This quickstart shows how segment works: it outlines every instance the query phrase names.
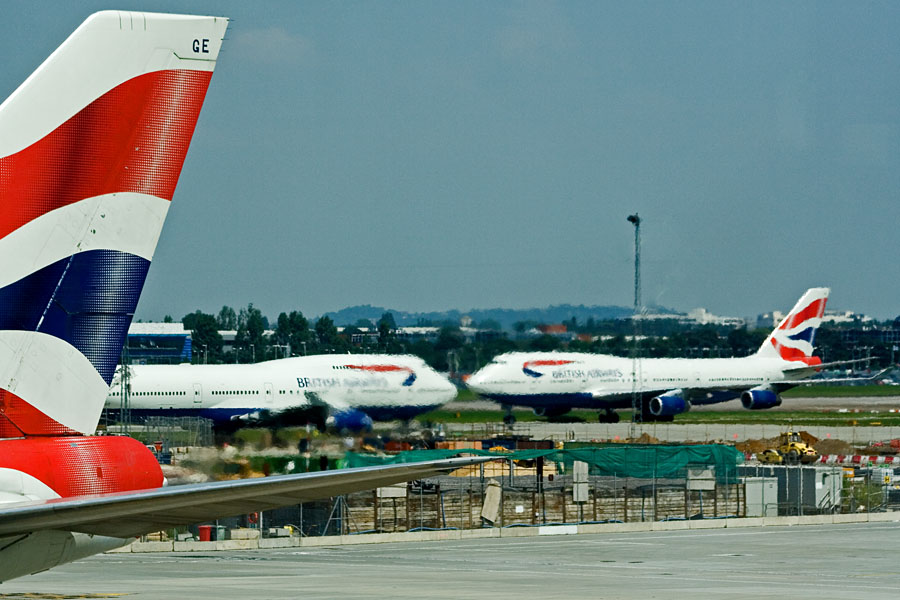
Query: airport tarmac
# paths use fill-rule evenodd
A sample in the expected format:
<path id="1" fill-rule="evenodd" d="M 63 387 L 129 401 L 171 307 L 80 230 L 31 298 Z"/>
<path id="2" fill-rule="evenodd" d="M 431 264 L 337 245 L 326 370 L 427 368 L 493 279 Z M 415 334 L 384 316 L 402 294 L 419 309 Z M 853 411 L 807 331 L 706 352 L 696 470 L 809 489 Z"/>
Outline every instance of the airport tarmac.
<path id="1" fill-rule="evenodd" d="M 232 600 L 251 598 L 388 598 L 395 600 L 430 598 L 477 599 L 502 598 L 705 599 L 813 598 L 821 599 L 896 598 L 900 572 L 894 551 L 900 531 L 898 522 L 629 533 L 386 544 L 205 553 L 105 554 L 0 585 L 0 598 L 178 598 Z"/>

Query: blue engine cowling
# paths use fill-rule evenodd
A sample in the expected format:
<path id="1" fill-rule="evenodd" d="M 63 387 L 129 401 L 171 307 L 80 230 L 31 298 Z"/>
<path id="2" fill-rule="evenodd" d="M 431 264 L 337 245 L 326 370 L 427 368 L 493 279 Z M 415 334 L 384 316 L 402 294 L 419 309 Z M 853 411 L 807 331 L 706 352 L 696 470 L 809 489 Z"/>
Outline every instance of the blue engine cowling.
<path id="1" fill-rule="evenodd" d="M 649 402 L 649 410 L 652 415 L 657 416 L 672 416 L 689 411 L 692 404 L 679 393 L 669 393 L 652 398 Z"/>
<path id="2" fill-rule="evenodd" d="M 741 394 L 741 401 L 744 408 L 751 410 L 758 410 L 767 409 L 780 406 L 782 402 L 780 396 L 775 392 L 768 388 L 755 388 L 750 390 L 746 391 Z"/>
<path id="3" fill-rule="evenodd" d="M 362 411 L 351 409 L 341 411 L 337 411 L 331 414 L 327 420 L 327 424 L 339 431 L 347 430 L 356 432 L 361 431 L 368 431 L 372 429 L 373 421 L 371 417 Z"/>

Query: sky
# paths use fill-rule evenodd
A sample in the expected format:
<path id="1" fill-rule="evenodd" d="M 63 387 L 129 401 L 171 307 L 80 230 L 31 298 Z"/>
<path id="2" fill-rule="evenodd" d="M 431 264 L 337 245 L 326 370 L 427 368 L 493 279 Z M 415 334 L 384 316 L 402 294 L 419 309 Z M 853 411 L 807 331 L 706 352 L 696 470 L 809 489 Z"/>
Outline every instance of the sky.
<path id="1" fill-rule="evenodd" d="M 360 303 L 411 311 L 541 307 L 553 304 L 633 304 L 633 227 L 625 217 L 641 214 L 643 302 L 685 311 L 702 305 L 716 314 L 743 316 L 790 308 L 807 287 L 831 286 L 830 306 L 890 319 L 900 314 L 900 2 L 793 1 L 579 2 L 388 1 L 268 2 L 120 0 L 114 8 L 227 16 L 232 20 L 135 318 L 147 320 L 252 303 L 269 316 L 296 309 L 310 317 Z M 110 0 L 70 2 L 0 0 L 1 98 L 7 97 L 92 11 L 110 8 Z"/>

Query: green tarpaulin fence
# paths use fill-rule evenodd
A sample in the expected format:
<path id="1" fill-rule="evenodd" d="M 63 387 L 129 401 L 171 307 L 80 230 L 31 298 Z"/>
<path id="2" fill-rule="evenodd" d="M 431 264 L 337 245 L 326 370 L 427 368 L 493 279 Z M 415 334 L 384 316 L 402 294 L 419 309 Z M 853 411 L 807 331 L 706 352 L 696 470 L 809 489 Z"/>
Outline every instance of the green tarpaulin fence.
<path id="1" fill-rule="evenodd" d="M 744 455 L 733 447 L 720 445 L 640 446 L 622 445 L 609 447 L 595 447 L 564 450 L 523 450 L 506 453 L 483 450 L 415 450 L 387 456 L 348 452 L 345 457 L 346 467 L 357 467 L 425 461 L 464 455 L 495 456 L 499 458 L 517 460 L 533 460 L 540 456 L 561 466 L 561 472 L 570 472 L 572 461 L 586 462 L 592 475 L 644 478 L 684 478 L 688 468 L 715 466 L 716 479 L 721 482 L 736 481 L 736 467 L 744 461 Z"/>

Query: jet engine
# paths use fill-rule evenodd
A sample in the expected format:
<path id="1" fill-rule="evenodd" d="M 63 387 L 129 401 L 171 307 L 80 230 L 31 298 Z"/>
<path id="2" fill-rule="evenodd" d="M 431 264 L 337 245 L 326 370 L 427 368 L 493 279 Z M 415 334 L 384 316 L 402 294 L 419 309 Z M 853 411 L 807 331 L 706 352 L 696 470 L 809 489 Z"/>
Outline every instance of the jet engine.
<path id="1" fill-rule="evenodd" d="M 372 417 L 361 411 L 353 409 L 347 409 L 340 411 L 335 411 L 329 416 L 326 422 L 327 425 L 339 431 L 344 431 L 344 430 L 356 432 L 372 430 L 373 422 Z"/>
<path id="2" fill-rule="evenodd" d="M 773 408 L 781 405 L 782 401 L 779 395 L 769 386 L 760 386 L 741 393 L 741 401 L 744 408 L 751 410 L 759 410 Z"/>
<path id="3" fill-rule="evenodd" d="M 686 412 L 691 409 L 691 402 L 685 398 L 680 390 L 674 390 L 659 396 L 653 397 L 649 402 L 649 410 L 652 415 L 657 417 L 664 416 L 672 416 Z"/>

